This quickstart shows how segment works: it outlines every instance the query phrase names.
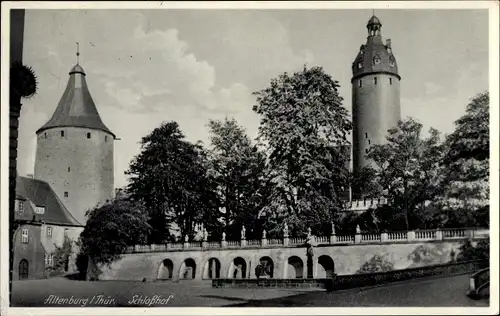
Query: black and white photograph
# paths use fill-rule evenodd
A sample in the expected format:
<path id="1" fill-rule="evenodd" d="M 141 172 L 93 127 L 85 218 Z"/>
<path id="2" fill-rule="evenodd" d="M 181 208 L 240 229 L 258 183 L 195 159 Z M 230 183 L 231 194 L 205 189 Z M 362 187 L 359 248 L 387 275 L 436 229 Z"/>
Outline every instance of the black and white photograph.
<path id="1" fill-rule="evenodd" d="M 379 2 L 230 2 L 47 2 L 2 2 L 2 116 L 1 309 L 6 315 L 37 314 L 40 307 L 49 315 L 145 314 L 310 314 L 426 314 L 498 314 L 498 3 L 493 1 Z"/>

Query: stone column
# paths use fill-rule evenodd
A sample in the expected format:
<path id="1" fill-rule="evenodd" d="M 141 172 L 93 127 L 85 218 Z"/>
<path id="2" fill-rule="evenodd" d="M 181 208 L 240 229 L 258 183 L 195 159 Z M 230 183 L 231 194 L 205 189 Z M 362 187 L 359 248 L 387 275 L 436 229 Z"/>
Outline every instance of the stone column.
<path id="1" fill-rule="evenodd" d="M 262 246 L 266 246 L 267 244 L 267 237 L 266 237 L 267 235 L 265 230 L 263 230 L 262 238 L 261 240 L 261 244 Z"/>
<path id="2" fill-rule="evenodd" d="M 415 239 L 415 232 L 413 231 L 408 231 L 407 234 L 407 241 L 414 241 Z"/>
<path id="3" fill-rule="evenodd" d="M 222 234 L 221 248 L 227 248 L 227 246 L 226 235 L 224 231 Z"/>
<path id="4" fill-rule="evenodd" d="M 388 240 L 388 234 L 387 232 L 383 232 L 382 234 L 381 232 L 381 239 L 380 239 L 382 243 L 387 242 Z"/>

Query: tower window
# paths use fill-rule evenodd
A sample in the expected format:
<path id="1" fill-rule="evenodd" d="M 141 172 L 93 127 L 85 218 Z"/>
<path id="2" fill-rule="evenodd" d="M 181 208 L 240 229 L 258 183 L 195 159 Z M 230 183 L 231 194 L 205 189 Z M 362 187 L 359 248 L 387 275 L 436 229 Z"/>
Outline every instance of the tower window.
<path id="1" fill-rule="evenodd" d="M 64 191 L 64 197 L 68 197 L 69 195 L 70 194 L 66 191 L 65 193 Z"/>
<path id="2" fill-rule="evenodd" d="M 374 77 L 374 85 L 377 85 L 377 77 Z"/>
<path id="3" fill-rule="evenodd" d="M 368 134 L 366 132 L 365 134 L 365 138 L 368 138 Z"/>
<path id="4" fill-rule="evenodd" d="M 359 87 L 362 87 L 362 80 L 359 80 Z"/>
<path id="5" fill-rule="evenodd" d="M 64 138 L 65 133 L 64 135 L 64 131 L 61 131 L 60 133 L 62 138 L 63 136 Z"/>
<path id="6" fill-rule="evenodd" d="M 389 82 L 391 86 L 392 84 L 392 78 L 389 78 Z"/>
<path id="7" fill-rule="evenodd" d="M 47 237 L 52 237 L 52 227 L 48 226 L 47 229 Z"/>
<path id="8" fill-rule="evenodd" d="M 44 138 L 47 139 L 47 133 L 44 133 Z"/>
<path id="9" fill-rule="evenodd" d="M 90 139 L 91 137 L 91 133 L 87 133 L 87 139 Z"/>
<path id="10" fill-rule="evenodd" d="M 371 143 L 371 141 L 369 139 L 368 142 L 369 146 Z"/>
<path id="11" fill-rule="evenodd" d="M 105 142 L 107 142 L 108 137 L 106 135 L 105 138 Z"/>
<path id="12" fill-rule="evenodd" d="M 69 173 L 71 170 L 69 166 L 67 170 L 68 170 Z"/>
<path id="13" fill-rule="evenodd" d="M 367 154 L 369 150 L 367 149 L 365 149 L 365 153 Z"/>

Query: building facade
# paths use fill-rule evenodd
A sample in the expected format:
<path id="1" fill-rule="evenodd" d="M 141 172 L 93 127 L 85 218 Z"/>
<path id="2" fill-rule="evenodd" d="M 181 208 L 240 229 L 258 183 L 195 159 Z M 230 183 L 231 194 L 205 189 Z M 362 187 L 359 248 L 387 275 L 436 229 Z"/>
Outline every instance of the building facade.
<path id="1" fill-rule="evenodd" d="M 384 45 L 381 33 L 382 24 L 376 16 L 372 16 L 367 25 L 368 35 L 366 43 L 362 45 L 352 65 L 353 76 L 351 80 L 352 88 L 353 149 L 353 170 L 355 174 L 370 163 L 366 156 L 371 145 L 384 143 L 389 129 L 396 127 L 398 122 L 401 118 L 400 99 L 400 82 L 401 78 L 398 73 L 398 66 L 392 50 L 391 40 L 387 39 Z M 357 188 L 353 188 L 353 199 L 360 198 L 360 193 Z"/>
<path id="2" fill-rule="evenodd" d="M 54 253 L 57 247 L 61 247 L 66 237 L 72 243 L 72 253 L 67 256 L 65 265 L 62 272 L 72 273 L 76 271 L 76 259 L 77 247 L 75 243 L 84 228 L 70 213 L 52 189 L 48 183 L 28 177 L 18 177 L 16 183 L 15 212 L 15 221 L 19 224 L 14 234 L 13 276 L 12 280 L 37 279 L 47 276 L 48 270 L 54 266 Z"/>
<path id="3" fill-rule="evenodd" d="M 37 131 L 37 145 L 35 165 L 35 178 L 46 182 L 50 185 L 66 207 L 80 223 L 85 224 L 86 220 L 86 212 L 114 197 L 114 165 L 113 156 L 115 135 L 103 124 L 86 82 L 86 74 L 83 68 L 78 64 L 71 69 L 67 86 L 51 119 Z"/>

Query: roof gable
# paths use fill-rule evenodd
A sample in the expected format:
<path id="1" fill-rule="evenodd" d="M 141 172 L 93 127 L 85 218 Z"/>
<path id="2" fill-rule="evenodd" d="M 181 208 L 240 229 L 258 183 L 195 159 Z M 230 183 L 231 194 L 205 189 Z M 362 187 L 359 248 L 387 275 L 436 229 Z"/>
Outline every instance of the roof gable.
<path id="1" fill-rule="evenodd" d="M 49 224 L 57 224 L 75 226 L 84 226 L 74 218 L 57 196 L 48 183 L 35 179 L 23 177 L 18 177 L 16 181 L 16 196 L 24 197 L 29 203 L 24 202 L 26 215 L 32 219 L 39 220 Z M 45 214 L 36 214 L 33 208 L 37 206 L 41 206 L 45 207 Z M 26 216 L 23 216 L 19 219 L 26 219 Z"/>

